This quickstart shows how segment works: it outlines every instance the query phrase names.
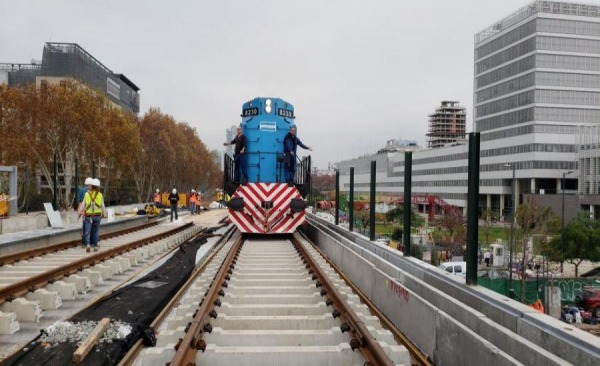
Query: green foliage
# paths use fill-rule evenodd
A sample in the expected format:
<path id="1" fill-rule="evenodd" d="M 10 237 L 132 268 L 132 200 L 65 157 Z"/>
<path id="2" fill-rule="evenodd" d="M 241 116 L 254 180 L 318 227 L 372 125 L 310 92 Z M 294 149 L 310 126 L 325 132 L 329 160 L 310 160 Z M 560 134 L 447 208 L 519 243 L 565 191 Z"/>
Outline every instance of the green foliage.
<path id="1" fill-rule="evenodd" d="M 431 265 L 434 266 L 438 266 L 440 265 L 439 260 L 439 251 L 436 249 L 432 249 L 431 252 Z"/>
<path id="2" fill-rule="evenodd" d="M 581 262 L 585 260 L 594 261 L 600 261 L 600 222 L 589 218 L 589 213 L 581 212 L 578 216 L 569 222 L 564 229 L 564 244 L 561 238 L 560 234 L 555 236 L 547 243 L 543 246 L 542 251 L 544 255 L 548 256 L 550 260 L 560 262 L 566 261 L 575 265 L 575 275 L 578 276 L 578 267 Z"/>
<path id="3" fill-rule="evenodd" d="M 392 240 L 396 240 L 397 241 L 401 240 L 403 232 L 403 230 L 401 227 L 397 226 L 395 226 L 392 231 L 392 235 L 391 236 Z"/>
<path id="4" fill-rule="evenodd" d="M 385 215 L 387 222 L 393 222 L 403 223 L 404 207 L 401 205 L 397 207 L 388 211 Z M 411 226 L 414 227 L 422 226 L 425 224 L 425 220 L 419 215 L 411 208 Z"/>
<path id="5" fill-rule="evenodd" d="M 421 246 L 419 245 L 411 245 L 410 248 L 410 253 L 412 257 L 422 260 L 423 258 L 423 251 Z"/>

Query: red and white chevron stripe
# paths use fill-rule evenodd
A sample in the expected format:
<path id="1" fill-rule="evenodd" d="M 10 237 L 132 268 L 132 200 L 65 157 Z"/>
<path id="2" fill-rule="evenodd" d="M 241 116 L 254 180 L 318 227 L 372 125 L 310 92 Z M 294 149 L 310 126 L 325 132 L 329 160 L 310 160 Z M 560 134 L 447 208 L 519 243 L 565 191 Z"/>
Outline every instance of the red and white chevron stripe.
<path id="1" fill-rule="evenodd" d="M 290 202 L 292 198 L 302 198 L 295 186 L 290 187 L 287 183 L 247 183 L 249 184 L 239 186 L 231 198 L 240 197 L 244 198 L 244 209 L 241 211 L 234 211 L 229 208 L 229 218 L 238 228 L 243 233 L 266 234 L 278 234 L 293 233 L 299 225 L 305 221 L 305 212 L 293 213 L 290 210 Z M 272 208 L 267 209 L 263 208 L 263 201 L 272 201 Z"/>

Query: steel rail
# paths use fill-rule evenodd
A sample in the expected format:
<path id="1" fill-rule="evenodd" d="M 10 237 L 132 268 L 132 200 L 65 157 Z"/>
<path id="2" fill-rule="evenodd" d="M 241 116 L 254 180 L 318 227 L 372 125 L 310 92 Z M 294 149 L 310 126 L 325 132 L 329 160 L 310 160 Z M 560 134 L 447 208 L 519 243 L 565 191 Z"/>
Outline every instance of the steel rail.
<path id="1" fill-rule="evenodd" d="M 233 225 L 229 232 L 224 235 L 220 243 L 207 258 L 203 261 L 201 265 L 194 270 L 187 281 L 171 299 L 165 307 L 150 324 L 151 328 L 156 330 L 162 323 L 167 316 L 179 302 L 191 286 L 196 280 L 198 276 L 202 274 L 207 267 L 225 244 L 229 241 L 235 231 Z M 142 339 L 138 339 L 119 363 L 118 366 L 131 366 L 143 348 L 143 343 Z"/>
<path id="2" fill-rule="evenodd" d="M 60 267 L 51 270 L 0 289 L 0 304 L 5 302 L 14 300 L 16 297 L 28 293 L 26 292 L 34 291 L 40 287 L 69 275 L 80 271 L 97 263 L 114 257 L 123 253 L 137 248 L 184 230 L 194 225 L 193 223 L 189 223 L 152 237 L 142 239 L 117 247 L 105 250 Z"/>
<path id="3" fill-rule="evenodd" d="M 195 358 L 197 350 L 205 350 L 206 344 L 202 337 L 203 333 L 210 330 L 208 322 L 210 317 L 217 317 L 213 307 L 221 303 L 219 297 L 222 293 L 221 287 L 226 287 L 229 273 L 231 273 L 242 246 L 244 239 L 240 236 L 234 242 L 218 272 L 215 276 L 213 281 L 206 295 L 200 304 L 200 308 L 195 312 L 192 322 L 188 324 L 187 331 L 184 337 L 176 347 L 176 353 L 168 366 L 183 366 L 196 365 Z"/>
<path id="4" fill-rule="evenodd" d="M 342 296 L 324 272 L 295 236 L 291 240 L 291 241 L 296 250 L 301 256 L 306 264 L 307 268 L 311 270 L 317 278 L 318 283 L 323 289 L 320 294 L 328 297 L 328 304 L 332 305 L 334 309 L 333 316 L 341 319 L 346 325 L 342 324 L 342 331 L 351 331 L 355 337 L 350 343 L 351 349 L 359 349 L 366 359 L 368 365 L 394 365 L 393 361 L 388 356 L 377 341 L 371 334 L 364 323 L 353 310 L 345 301 Z"/>
<path id="5" fill-rule="evenodd" d="M 80 239 L 66 242 L 50 245 L 0 256 L 0 267 L 6 265 L 16 263 L 20 261 L 34 258 L 39 256 L 72 248 L 83 245 Z M 99 236 L 101 240 L 109 239 L 118 236 L 145 229 L 156 225 L 159 223 L 154 221 L 135 227 L 125 229 L 111 233 Z"/>
<path id="6" fill-rule="evenodd" d="M 334 270 L 344 281 L 370 310 L 372 314 L 379 318 L 385 328 L 391 332 L 398 343 L 401 344 L 407 348 L 413 359 L 419 366 L 433 366 L 433 363 L 428 359 L 426 355 L 422 353 L 418 347 L 396 327 L 392 321 L 388 319 L 364 293 L 343 273 L 321 249 L 313 245 L 313 248 L 321 254 L 321 255 Z"/>

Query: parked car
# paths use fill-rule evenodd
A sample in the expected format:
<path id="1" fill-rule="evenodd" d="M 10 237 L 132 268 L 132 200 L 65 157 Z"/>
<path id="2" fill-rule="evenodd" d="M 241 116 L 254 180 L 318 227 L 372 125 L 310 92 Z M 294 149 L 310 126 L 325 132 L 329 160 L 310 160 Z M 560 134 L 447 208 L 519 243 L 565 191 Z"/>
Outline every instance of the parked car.
<path id="1" fill-rule="evenodd" d="M 456 275 L 460 275 L 464 277 L 466 277 L 466 262 L 464 261 L 455 261 L 451 262 L 447 262 L 443 263 L 438 267 L 452 274 Z"/>
<path id="2" fill-rule="evenodd" d="M 580 293 L 576 295 L 575 299 L 576 305 L 582 308 L 591 312 L 593 317 L 600 318 L 600 287 L 585 286 L 581 289 Z"/>

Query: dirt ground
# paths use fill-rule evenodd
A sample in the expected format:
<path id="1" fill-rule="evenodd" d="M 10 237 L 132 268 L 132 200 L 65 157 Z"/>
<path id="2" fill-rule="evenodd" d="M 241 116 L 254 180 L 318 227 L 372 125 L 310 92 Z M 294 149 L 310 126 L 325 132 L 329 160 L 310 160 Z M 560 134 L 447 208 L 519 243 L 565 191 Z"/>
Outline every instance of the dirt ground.
<path id="1" fill-rule="evenodd" d="M 581 323 L 583 324 L 571 324 L 576 327 L 578 327 L 577 328 L 588 332 L 592 334 L 600 337 L 600 324 L 593 325 L 591 324 L 585 324 Z"/>

